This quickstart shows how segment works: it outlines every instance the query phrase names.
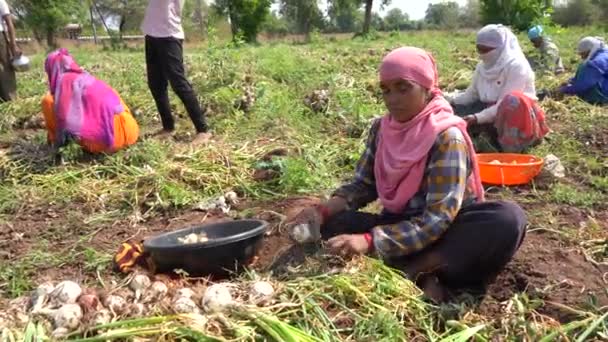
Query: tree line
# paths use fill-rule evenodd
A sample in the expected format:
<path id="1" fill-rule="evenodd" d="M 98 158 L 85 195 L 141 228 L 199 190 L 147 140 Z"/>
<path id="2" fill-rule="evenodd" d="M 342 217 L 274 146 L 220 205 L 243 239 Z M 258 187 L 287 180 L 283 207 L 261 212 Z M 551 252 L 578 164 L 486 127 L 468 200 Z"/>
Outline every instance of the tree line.
<path id="1" fill-rule="evenodd" d="M 228 24 L 234 40 L 255 42 L 261 31 L 273 35 L 302 34 L 309 38 L 312 32 L 331 33 L 355 33 L 366 36 L 373 31 L 474 28 L 486 23 L 503 23 L 523 31 L 534 24 L 547 23 L 552 20 L 561 25 L 583 25 L 608 22 L 608 0 L 571 0 L 565 4 L 554 8 L 551 0 L 470 0 L 462 7 L 455 0 L 429 4 L 423 20 L 411 20 L 408 14 L 397 8 L 392 9 L 383 16 L 371 10 L 376 2 L 382 7 L 389 6 L 392 0 L 326 0 L 326 8 L 321 8 L 319 0 L 216 0 L 212 3 L 202 0 L 186 0 L 183 13 L 185 30 L 204 37 L 215 25 Z M 30 31 L 38 41 L 45 41 L 50 46 L 54 46 L 58 36 L 67 23 L 76 23 L 93 30 L 94 35 L 99 29 L 120 39 L 125 32 L 137 32 L 144 15 L 147 0 L 9 0 L 15 13 L 18 29 Z"/>

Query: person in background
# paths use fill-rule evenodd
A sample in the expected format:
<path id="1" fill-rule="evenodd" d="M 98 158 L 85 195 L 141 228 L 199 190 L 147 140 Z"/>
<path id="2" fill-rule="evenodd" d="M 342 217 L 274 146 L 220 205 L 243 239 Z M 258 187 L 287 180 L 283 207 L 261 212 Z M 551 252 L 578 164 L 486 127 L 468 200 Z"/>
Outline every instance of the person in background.
<path id="1" fill-rule="evenodd" d="M 596 37 L 586 37 L 581 40 L 578 45 L 577 50 L 583 62 L 578 68 L 575 76 L 557 90 L 558 94 L 571 95 L 575 95 L 587 102 L 593 104 L 608 104 L 608 50 L 602 38 Z"/>
<path id="2" fill-rule="evenodd" d="M 47 130 L 47 140 L 56 150 L 74 139 L 79 144 L 87 151 L 93 153 L 111 153 L 131 145 L 137 141 L 139 133 L 139 128 L 129 109 L 122 100 L 115 90 L 105 83 L 95 78 L 80 67 L 66 49 L 60 49 L 49 54 L 45 62 L 45 70 L 48 78 L 49 92 L 42 100 L 42 109 Z"/>
<path id="3" fill-rule="evenodd" d="M 0 0 L 0 86 L 0 102 L 7 102 L 15 99 L 17 86 L 15 72 L 12 66 L 12 59 L 21 56 L 21 51 L 17 45 L 15 31 L 9 7 L 6 0 Z"/>
<path id="4" fill-rule="evenodd" d="M 488 25 L 477 32 L 477 50 L 481 60 L 476 67 L 471 84 L 466 91 L 453 97 L 450 101 L 456 114 L 464 117 L 468 124 L 471 134 L 477 134 L 486 133 L 495 149 L 506 152 L 521 152 L 532 146 L 539 144 L 550 129 L 546 126 L 544 113 L 537 102 L 535 87 L 535 75 L 523 53 L 516 37 L 508 28 L 502 25 Z"/>
<path id="5" fill-rule="evenodd" d="M 196 135 L 192 142 L 196 144 L 207 143 L 211 137 L 203 111 L 192 86 L 186 78 L 183 60 L 183 43 L 185 36 L 181 21 L 182 10 L 185 0 L 149 0 L 142 26 L 145 36 L 145 48 L 148 84 L 161 118 L 163 128 L 157 135 L 163 138 L 171 136 L 175 128 L 174 119 L 171 112 L 168 90 L 168 83 L 183 103 L 195 127 Z"/>
<path id="6" fill-rule="evenodd" d="M 433 57 L 425 51 L 414 47 L 404 47 L 391 51 L 381 62 L 379 73 L 384 102 L 388 110 L 387 114 L 372 123 L 365 150 L 356 168 L 354 179 L 334 192 L 330 200 L 320 205 L 302 210 L 290 224 L 290 235 L 296 242 L 305 243 L 326 239 L 331 250 L 342 255 L 365 254 L 377 254 L 389 265 L 403 271 L 432 299 L 438 302 L 445 301 L 448 289 L 467 288 L 482 289 L 510 260 L 522 242 L 525 234 L 526 217 L 522 209 L 512 202 L 485 202 L 475 152 L 464 120 L 454 115 L 451 107 L 439 91 L 437 69 Z M 357 211 L 379 198 L 384 209 L 380 215 Z"/>
<path id="7" fill-rule="evenodd" d="M 535 70 L 543 70 L 552 72 L 557 75 L 563 73 L 565 70 L 560 56 L 558 47 L 552 41 L 549 37 L 544 34 L 542 26 L 537 25 L 529 29 L 528 36 L 533 45 L 538 51 L 539 55 L 537 59 L 528 59 Z"/>

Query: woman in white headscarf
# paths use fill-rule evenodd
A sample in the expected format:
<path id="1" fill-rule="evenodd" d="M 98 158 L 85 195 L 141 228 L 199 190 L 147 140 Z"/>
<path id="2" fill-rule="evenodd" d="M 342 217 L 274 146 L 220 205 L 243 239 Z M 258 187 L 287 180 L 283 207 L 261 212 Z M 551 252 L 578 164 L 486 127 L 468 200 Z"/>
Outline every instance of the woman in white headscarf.
<path id="1" fill-rule="evenodd" d="M 558 90 L 559 93 L 569 95 L 576 95 L 585 101 L 594 104 L 608 104 L 608 50 L 602 38 L 596 37 L 586 37 L 581 40 L 578 45 L 577 50 L 583 62 L 578 68 L 574 78 L 570 79 L 567 83 L 561 86 Z"/>
<path id="2" fill-rule="evenodd" d="M 499 150 L 507 152 L 520 152 L 539 143 L 548 131 L 545 121 L 543 110 L 538 106 L 535 91 L 535 76 L 514 34 L 506 27 L 502 25 L 487 25 L 478 32 L 476 41 L 478 54 L 481 60 L 474 72 L 472 83 L 465 92 L 453 98 L 451 102 L 457 115 L 464 116 L 473 134 L 481 132 L 487 132 L 495 146 Z"/>

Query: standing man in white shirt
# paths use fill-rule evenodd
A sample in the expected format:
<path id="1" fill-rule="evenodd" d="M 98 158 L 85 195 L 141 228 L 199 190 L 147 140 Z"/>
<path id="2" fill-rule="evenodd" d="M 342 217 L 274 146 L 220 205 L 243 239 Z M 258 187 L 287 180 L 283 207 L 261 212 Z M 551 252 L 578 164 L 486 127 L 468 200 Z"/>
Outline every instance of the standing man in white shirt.
<path id="1" fill-rule="evenodd" d="M 147 70 L 148 85 L 153 96 L 162 121 L 163 128 L 157 135 L 162 138 L 171 136 L 175 128 L 174 120 L 171 111 L 168 93 L 168 84 L 171 84 L 172 89 L 182 101 L 196 129 L 196 135 L 192 143 L 199 144 L 207 143 L 211 138 L 203 111 L 191 84 L 186 78 L 183 60 L 183 43 L 185 36 L 181 22 L 181 18 L 184 0 L 149 0 L 142 26 L 145 36 L 145 47 Z"/>
<path id="2" fill-rule="evenodd" d="M 0 0 L 0 84 L 0 102 L 7 102 L 13 100 L 16 95 L 16 81 L 15 72 L 12 66 L 12 59 L 21 55 L 21 52 L 16 43 L 16 36 L 11 14 L 6 0 Z"/>

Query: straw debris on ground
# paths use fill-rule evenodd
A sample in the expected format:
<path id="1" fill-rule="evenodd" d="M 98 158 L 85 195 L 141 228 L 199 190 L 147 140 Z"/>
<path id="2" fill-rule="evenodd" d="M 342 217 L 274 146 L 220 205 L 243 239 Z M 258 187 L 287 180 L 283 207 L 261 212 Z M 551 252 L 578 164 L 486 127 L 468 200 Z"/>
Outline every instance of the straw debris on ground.
<path id="1" fill-rule="evenodd" d="M 304 195 L 319 200 L 351 175 L 363 146 L 370 120 L 385 112 L 375 76 L 383 52 L 402 45 L 415 45 L 432 51 L 438 62 L 442 85 L 447 92 L 466 87 L 476 58 L 472 32 L 428 32 L 393 34 L 376 39 L 328 39 L 321 37 L 306 46 L 274 41 L 258 46 L 233 46 L 212 36 L 204 43 L 187 46 L 185 60 L 190 78 L 208 111 L 216 142 L 196 148 L 187 143 L 192 126 L 180 101 L 171 94 L 179 125 L 175 139 L 161 142 L 146 135 L 159 127 L 158 115 L 145 81 L 142 43 L 121 51 L 106 51 L 84 46 L 71 50 L 78 62 L 114 87 L 132 109 L 143 131 L 141 140 L 131 148 L 109 156 L 90 156 L 74 145 L 63 148 L 61 160 L 47 153 L 45 130 L 39 127 L 40 98 L 46 91 L 42 52 L 33 56 L 33 70 L 19 75 L 19 100 L 0 106 L 0 341 L 49 339 L 53 330 L 44 320 L 32 320 L 26 312 L 15 312 L 10 305 L 27 306 L 23 301 L 42 283 L 71 280 L 86 288 L 110 290 L 124 288 L 124 276 L 111 271 L 111 257 L 122 241 L 144 238 L 190 224 L 232 218 L 267 217 L 272 226 L 259 255 L 260 264 L 271 264 L 289 245 L 284 226 L 287 218 L 313 200 L 300 200 Z M 556 155 L 565 169 L 565 176 L 513 188 L 487 188 L 489 198 L 517 200 L 526 210 L 531 223 L 523 247 L 482 301 L 464 293 L 450 304 L 438 306 L 427 302 L 412 283 L 374 259 L 360 258 L 342 264 L 317 253 L 299 255 L 301 261 L 271 272 L 264 266 L 231 281 L 240 284 L 267 278 L 276 290 L 272 303 L 262 307 L 243 302 L 227 311 L 214 314 L 176 314 L 160 308 L 141 317 L 111 318 L 111 322 L 83 327 L 68 334 L 68 339 L 84 341 L 133 340 L 139 336 L 161 340 L 390 341 L 591 341 L 608 339 L 608 204 L 608 109 L 584 104 L 575 98 L 542 101 L 552 130 L 544 143 L 530 152 L 539 156 Z M 588 29 L 565 29 L 554 35 L 566 62 L 575 60 L 574 46 L 581 36 L 599 34 Z M 227 213 L 200 207 L 230 192 L 239 198 Z M 571 62 L 565 75 L 538 77 L 537 88 L 557 86 L 577 69 Z M 168 279 L 165 283 L 203 284 L 200 280 Z M 306 96 L 322 90 L 323 98 L 305 102 Z"/>

